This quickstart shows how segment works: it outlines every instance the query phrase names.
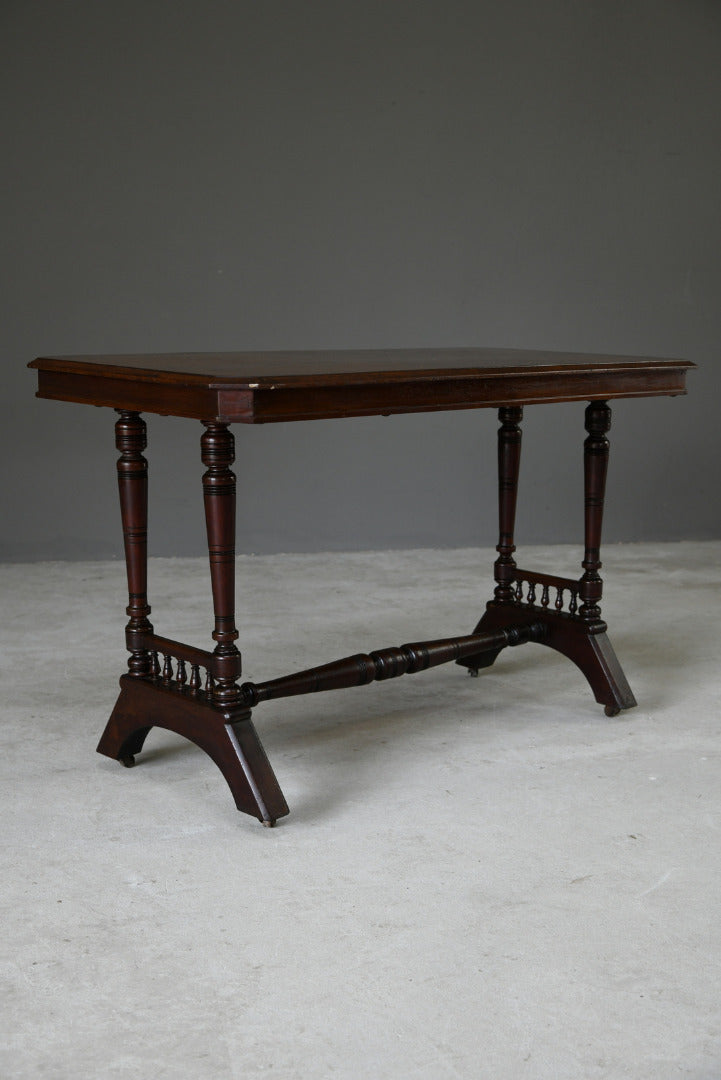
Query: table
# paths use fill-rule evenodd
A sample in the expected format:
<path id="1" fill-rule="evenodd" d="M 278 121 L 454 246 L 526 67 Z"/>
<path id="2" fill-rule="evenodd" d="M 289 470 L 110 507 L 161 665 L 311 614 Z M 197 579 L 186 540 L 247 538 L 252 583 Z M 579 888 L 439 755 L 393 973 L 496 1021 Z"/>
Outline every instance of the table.
<path id="1" fill-rule="evenodd" d="M 503 648 L 533 641 L 557 650 L 578 666 L 608 716 L 637 704 L 608 638 L 600 606 L 602 587 L 600 550 L 612 399 L 684 394 L 686 370 L 696 366 L 684 360 L 499 349 L 452 348 L 440 349 L 210 353 L 42 357 L 28 365 L 38 371 L 38 397 L 115 408 L 118 480 L 129 595 L 126 632 L 128 671 L 120 677 L 120 694 L 97 748 L 99 752 L 131 767 L 153 725 L 169 729 L 196 743 L 213 759 L 228 783 L 238 809 L 271 826 L 289 810 L 250 716 L 253 708 L 266 700 L 367 684 L 454 661 L 474 674 L 493 663 Z M 380 649 L 260 683 L 239 683 L 242 668 L 235 624 L 235 543 L 236 487 L 232 425 L 490 407 L 498 408 L 498 490 L 499 532 L 493 596 L 471 634 Z M 179 416 L 202 421 L 201 457 L 206 469 L 202 479 L 214 616 L 213 651 L 203 650 L 154 633 L 147 594 L 147 544 L 148 466 L 144 455 L 147 428 L 141 413 Z M 562 577 L 519 568 L 515 562 L 514 527 L 524 405 L 586 401 L 584 455 L 584 554 L 581 577 Z"/>

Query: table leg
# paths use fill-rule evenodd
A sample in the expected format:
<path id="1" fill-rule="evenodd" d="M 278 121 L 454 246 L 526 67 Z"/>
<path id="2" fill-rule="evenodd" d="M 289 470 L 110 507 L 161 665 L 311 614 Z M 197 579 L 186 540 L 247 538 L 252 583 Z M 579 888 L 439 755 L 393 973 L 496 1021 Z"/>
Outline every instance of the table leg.
<path id="1" fill-rule="evenodd" d="M 235 625 L 235 533 L 236 511 L 236 478 L 230 467 L 234 461 L 234 438 L 227 425 L 219 423 L 205 423 L 206 430 L 201 439 L 201 458 L 207 470 L 202 477 L 215 626 L 211 636 L 217 642 L 214 652 L 221 666 L 214 691 L 215 700 L 220 705 L 232 706 L 238 704 L 240 696 L 235 680 L 240 673 L 240 654 L 235 644 L 239 635 Z"/>
<path id="2" fill-rule="evenodd" d="M 224 424 L 208 423 L 201 441 L 202 459 L 207 468 L 203 483 L 215 625 L 213 636 L 217 645 L 212 653 L 157 636 L 147 618 L 150 611 L 146 596 L 147 564 L 147 464 L 141 453 L 145 446 L 145 424 L 137 413 L 122 413 L 118 425 L 120 495 L 130 599 L 127 643 L 130 651 L 129 674 L 120 677 L 121 692 L 97 748 L 98 752 L 132 766 L 153 725 L 181 734 L 204 750 L 219 767 L 233 794 L 237 808 L 271 826 L 289 810 L 251 720 L 250 710 L 242 701 L 236 681 L 241 672 L 241 655 L 234 643 L 237 638 L 234 609 L 235 542 L 235 477 L 230 468 L 234 457 L 233 437 Z M 201 688 L 200 668 L 207 669 L 206 689 Z M 186 663 L 191 664 L 191 679 L 187 680 Z M 158 661 L 158 653 L 165 655 L 162 669 Z"/>
<path id="3" fill-rule="evenodd" d="M 128 662 L 129 674 L 139 678 L 151 674 L 151 653 L 142 645 L 142 636 L 154 630 L 148 619 L 151 609 L 147 601 L 147 527 L 148 505 L 148 464 L 143 454 L 147 444 L 146 423 L 138 413 L 118 410 L 119 416 L 115 426 L 116 446 L 120 456 L 117 462 L 118 485 L 127 574 L 129 601 L 126 611 L 129 621 L 126 627 L 126 641 L 130 656 Z"/>
<path id="4" fill-rule="evenodd" d="M 585 415 L 586 439 L 584 445 L 584 525 L 585 543 L 582 578 L 578 580 L 518 569 L 513 556 L 515 550 L 513 533 L 520 454 L 520 410 L 507 407 L 499 410 L 499 541 L 495 566 L 496 587 L 494 597 L 473 633 L 492 632 L 511 625 L 542 623 L 546 632 L 539 642 L 557 650 L 575 663 L 586 677 L 597 701 L 604 705 L 607 715 L 616 715 L 621 709 L 633 707 L 636 702 L 606 633 L 607 626 L 601 617 L 600 601 L 602 594 L 600 547 L 609 446 L 607 437 L 612 413 L 605 401 L 594 401 L 588 405 Z M 493 663 L 501 649 L 458 661 L 473 673 Z"/>
<path id="5" fill-rule="evenodd" d="M 498 555 L 494 565 L 494 574 L 496 585 L 494 591 L 494 602 L 502 609 L 512 606 L 515 611 L 514 597 L 514 584 L 517 566 L 514 556 L 515 550 L 515 524 L 522 441 L 521 422 L 523 418 L 523 407 L 512 406 L 499 408 L 498 453 L 498 498 L 499 540 L 496 548 Z M 477 674 L 480 668 L 491 666 L 495 661 L 501 649 L 478 655 L 478 661 L 468 665 L 471 674 Z"/>

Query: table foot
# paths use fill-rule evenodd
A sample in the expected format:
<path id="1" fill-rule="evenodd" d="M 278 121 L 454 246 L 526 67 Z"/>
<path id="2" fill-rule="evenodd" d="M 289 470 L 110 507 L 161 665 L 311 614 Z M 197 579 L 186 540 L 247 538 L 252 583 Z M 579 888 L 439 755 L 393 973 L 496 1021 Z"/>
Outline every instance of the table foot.
<path id="1" fill-rule="evenodd" d="M 238 810 L 255 817 L 268 827 L 290 812 L 247 710 L 218 708 L 204 700 L 202 695 L 152 680 L 125 675 L 120 680 L 121 692 L 98 746 L 97 751 L 128 766 L 135 764 L 135 755 L 140 753 L 148 733 L 153 726 L 173 731 L 192 741 L 209 755 L 221 771 L 233 795 Z"/>
<path id="2" fill-rule="evenodd" d="M 605 631 L 592 632 L 582 618 L 564 613 L 554 612 L 516 603 L 500 604 L 491 602 L 473 633 L 494 632 L 510 625 L 541 623 L 547 631 L 538 643 L 551 647 L 575 663 L 587 679 L 596 700 L 605 707 L 606 715 L 611 716 L 636 705 L 636 701 L 610 641 Z M 474 672 L 493 663 L 502 649 L 498 649 L 457 661 Z"/>

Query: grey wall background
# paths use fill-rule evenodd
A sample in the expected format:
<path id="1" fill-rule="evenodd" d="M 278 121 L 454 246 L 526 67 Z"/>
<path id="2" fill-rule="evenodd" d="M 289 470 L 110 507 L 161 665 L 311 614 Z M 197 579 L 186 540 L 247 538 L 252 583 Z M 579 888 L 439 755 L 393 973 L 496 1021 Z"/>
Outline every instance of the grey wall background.
<path id="1" fill-rule="evenodd" d="M 5 0 L 2 4 L 3 216 L 2 422 L 4 486 L 0 558 L 11 559 L 107 557 L 120 554 L 111 411 L 36 401 L 27 361 L 39 354 L 95 351 L 483 344 L 684 356 L 700 363 L 687 398 L 616 404 L 606 535 L 607 540 L 703 538 L 721 536 L 716 418 L 721 379 L 721 5 L 713 0 L 511 0 L 238 2 Z M 495 414 L 482 412 L 235 429 L 240 500 L 239 551 L 265 551 L 495 543 Z M 567 405 L 528 410 L 518 542 L 580 539 L 582 407 Z M 204 550 L 198 442 L 200 424 L 150 417 L 152 553 L 198 554 Z"/>

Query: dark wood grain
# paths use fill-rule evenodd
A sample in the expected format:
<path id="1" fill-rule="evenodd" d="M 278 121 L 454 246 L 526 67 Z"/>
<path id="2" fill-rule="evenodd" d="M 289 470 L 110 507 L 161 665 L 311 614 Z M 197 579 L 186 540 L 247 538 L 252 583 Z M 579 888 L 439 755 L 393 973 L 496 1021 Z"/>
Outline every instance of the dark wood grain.
<path id="1" fill-rule="evenodd" d="M 142 749 L 149 731 L 156 726 L 176 732 L 197 745 L 215 762 L 228 783 L 238 809 L 269 825 L 288 813 L 287 804 L 247 711 L 239 709 L 221 710 L 206 701 L 178 692 L 176 686 L 168 686 L 157 680 L 136 680 L 125 674 L 120 680 L 121 692 L 97 748 L 99 753 L 131 766 Z"/>
<path id="2" fill-rule="evenodd" d="M 596 401 L 589 404 L 585 413 L 585 425 L 588 435 L 584 444 L 584 525 L 585 543 L 583 564 L 584 573 L 580 581 L 579 593 L 582 603 L 579 614 L 590 624 L 600 621 L 601 615 L 600 602 L 602 595 L 603 583 L 599 573 L 602 566 L 600 552 L 606 482 L 610 444 L 606 436 L 611 426 L 611 412 L 605 401 Z"/>
<path id="3" fill-rule="evenodd" d="M 122 354 L 40 357 L 28 366 L 41 369 L 107 376 L 132 376 L 138 381 L 220 386 L 309 386 L 356 383 L 362 384 L 370 378 L 383 381 L 401 380 L 409 374 L 434 379 L 477 372 L 503 374 L 531 369 L 556 373 L 587 370 L 608 371 L 627 369 L 692 366 L 689 362 L 672 358 L 498 348 L 442 348 L 407 349 L 253 351 L 188 353 Z"/>
<path id="4" fill-rule="evenodd" d="M 37 358 L 30 366 L 38 369 L 38 396 L 137 411 L 153 412 L 224 422 L 257 423 L 506 406 L 538 403 L 684 394 L 686 370 L 695 366 L 684 360 L 501 349 L 443 349 L 310 351 L 50 357 Z"/>
<path id="5" fill-rule="evenodd" d="M 412 643 L 348 657 L 260 684 L 246 683 L 241 687 L 242 702 L 250 707 L 269 700 L 354 687 L 416 673 L 466 657 L 540 639 L 545 632 L 542 623 L 532 624 L 524 620 L 518 627 L 506 626 L 497 632 Z"/>
<path id="6" fill-rule="evenodd" d="M 151 674 L 150 653 L 141 638 L 154 630 L 148 618 L 151 608 L 147 601 L 147 528 L 148 506 L 148 465 L 143 453 L 147 445 L 146 424 L 136 412 L 121 412 L 115 426 L 117 450 L 121 453 L 117 463 L 118 484 L 128 584 L 129 602 L 126 612 L 130 619 L 126 627 L 126 640 L 130 656 L 128 663 L 131 676 L 140 677 Z"/>
<path id="7" fill-rule="evenodd" d="M 565 655 L 583 672 L 597 700 L 604 705 L 607 716 L 636 705 L 636 701 L 606 633 L 607 627 L 601 616 L 600 603 L 603 585 L 599 572 L 602 565 L 600 553 L 609 447 L 607 436 L 611 423 L 611 411 L 605 400 L 593 400 L 585 410 L 585 428 L 588 434 L 583 447 L 584 486 L 584 572 L 579 580 L 518 569 L 512 554 L 515 550 L 513 530 L 520 452 L 519 411 L 500 409 L 501 426 L 498 433 L 499 555 L 495 565 L 496 588 L 484 614 L 474 629 L 474 634 L 492 633 L 504 628 L 517 627 L 520 620 L 543 627 L 545 632 L 535 639 Z M 475 674 L 494 663 L 505 645 L 461 657 L 457 662 Z"/>
<path id="8" fill-rule="evenodd" d="M 240 672 L 240 655 L 235 643 L 239 635 L 235 625 L 235 539 L 236 517 L 236 478 L 230 467 L 234 460 L 234 440 L 226 425 L 206 422 L 206 430 L 201 439 L 201 457 L 206 470 L 203 476 L 203 488 L 215 625 L 212 635 L 217 644 L 214 650 L 215 699 L 220 706 L 236 705 L 240 700 L 239 691 L 235 681 Z"/>
<path id="9" fill-rule="evenodd" d="M 552 648 L 573 662 L 585 677 L 597 702 L 603 705 L 606 715 L 613 716 L 621 710 L 635 707 L 636 701 L 606 632 L 590 632 L 579 617 L 568 613 L 547 610 L 542 612 L 531 604 L 514 603 L 501 605 L 491 600 L 473 633 L 494 633 L 505 627 L 517 627 L 525 622 L 534 626 L 542 624 L 544 633 L 536 639 L 539 644 Z M 472 672 L 489 665 L 497 658 L 498 652 L 489 652 L 460 662 L 464 666 L 469 666 Z"/>
<path id="10" fill-rule="evenodd" d="M 130 673 L 121 677 L 121 693 L 97 750 L 130 766 L 153 725 L 167 728 L 195 742 L 218 764 L 240 809 L 269 825 L 289 811 L 250 718 L 250 707 L 277 698 L 350 687 L 421 671 L 454 660 L 476 674 L 510 645 L 539 641 L 575 663 L 610 716 L 636 702 L 609 640 L 601 613 L 601 540 L 608 455 L 609 399 L 685 394 L 686 372 L 695 365 L 683 360 L 497 349 L 420 349 L 46 357 L 35 360 L 39 397 L 117 408 L 118 475 L 129 593 L 127 639 Z M 227 425 L 491 407 L 498 407 L 498 503 L 499 523 L 494 596 L 472 634 L 362 653 L 261 683 L 238 684 L 241 668 L 234 595 L 236 481 L 233 471 L 234 441 Z M 153 633 L 147 596 L 147 526 L 148 470 L 145 458 L 146 432 L 142 411 L 202 420 L 203 491 L 213 599 L 215 650 L 211 653 Z M 515 530 L 523 405 L 567 401 L 587 401 L 584 452 L 584 571 L 579 580 L 517 568 Z"/>
<path id="11" fill-rule="evenodd" d="M 507 602 L 513 599 L 512 586 L 516 564 L 512 554 L 516 551 L 514 540 L 516 508 L 522 437 L 520 425 L 523 415 L 522 407 L 506 407 L 499 410 L 500 427 L 498 433 L 498 459 L 499 539 L 497 547 L 498 556 L 494 569 L 496 584 L 494 596 L 498 602 Z"/>

